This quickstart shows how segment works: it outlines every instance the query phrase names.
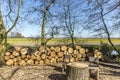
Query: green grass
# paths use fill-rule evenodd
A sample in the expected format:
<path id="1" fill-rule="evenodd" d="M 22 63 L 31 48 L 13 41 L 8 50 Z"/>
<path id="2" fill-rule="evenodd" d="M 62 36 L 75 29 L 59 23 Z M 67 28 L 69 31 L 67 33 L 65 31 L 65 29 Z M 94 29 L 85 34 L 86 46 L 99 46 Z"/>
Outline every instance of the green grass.
<path id="1" fill-rule="evenodd" d="M 105 38 L 100 39 L 98 38 L 77 38 L 76 41 L 78 43 L 100 43 L 100 41 L 103 41 L 105 43 L 109 43 L 107 39 Z M 37 41 L 37 40 L 30 39 L 26 38 L 8 38 L 8 43 L 26 43 L 37 42 Z M 56 42 L 60 43 L 67 42 L 65 43 L 70 42 L 70 39 L 68 38 L 55 38 L 51 39 L 48 43 L 58 43 Z M 117 39 L 113 38 L 111 39 L 113 43 L 120 43 L 120 39 Z M 40 42 L 40 40 L 39 38 L 38 42 Z"/>

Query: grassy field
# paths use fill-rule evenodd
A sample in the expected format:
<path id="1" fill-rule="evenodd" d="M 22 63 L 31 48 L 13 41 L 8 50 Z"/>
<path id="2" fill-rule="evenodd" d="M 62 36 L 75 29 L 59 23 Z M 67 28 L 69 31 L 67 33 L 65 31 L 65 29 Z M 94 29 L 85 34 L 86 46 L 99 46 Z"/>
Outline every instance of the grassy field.
<path id="1" fill-rule="evenodd" d="M 16 44 L 24 44 L 22 45 L 29 44 L 36 44 L 40 43 L 40 39 L 36 39 L 24 38 L 8 38 L 8 43 L 13 44 L 13 45 Z M 79 38 L 75 39 L 76 43 L 81 44 L 100 44 L 101 41 L 105 43 L 109 43 L 107 39 L 105 38 L 99 39 L 101 38 Z M 51 39 L 48 43 L 49 44 L 59 44 L 70 43 L 71 42 L 69 38 L 55 38 Z M 114 44 L 120 44 L 120 39 L 113 38 L 111 39 Z"/>

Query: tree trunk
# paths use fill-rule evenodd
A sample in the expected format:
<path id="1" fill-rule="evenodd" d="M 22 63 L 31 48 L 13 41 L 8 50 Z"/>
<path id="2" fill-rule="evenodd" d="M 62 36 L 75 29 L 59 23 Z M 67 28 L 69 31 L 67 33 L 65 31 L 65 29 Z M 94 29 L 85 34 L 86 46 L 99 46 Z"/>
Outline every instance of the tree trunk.
<path id="1" fill-rule="evenodd" d="M 66 72 L 66 76 L 67 80 L 89 80 L 89 72 L 88 65 L 81 63 L 69 63 L 67 66 Z"/>
<path id="2" fill-rule="evenodd" d="M 44 11 L 43 16 L 42 26 L 41 37 L 41 45 L 45 45 L 45 30 L 46 18 L 46 13 L 48 13 Z"/>
<path id="3" fill-rule="evenodd" d="M 5 29 L 2 17 L 2 14 L 0 10 L 0 63 L 4 63 L 4 55 L 6 48 L 7 40 L 6 29 Z"/>

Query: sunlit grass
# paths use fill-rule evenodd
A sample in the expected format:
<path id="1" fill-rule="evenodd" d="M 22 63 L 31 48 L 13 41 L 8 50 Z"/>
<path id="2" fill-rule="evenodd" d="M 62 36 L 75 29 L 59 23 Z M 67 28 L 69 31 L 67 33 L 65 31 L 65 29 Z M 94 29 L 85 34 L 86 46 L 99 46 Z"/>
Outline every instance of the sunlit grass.
<path id="1" fill-rule="evenodd" d="M 82 43 L 80 42 L 87 43 L 100 43 L 101 41 L 105 43 L 108 43 L 108 40 L 105 38 L 99 39 L 101 38 L 77 38 L 76 41 L 78 43 Z M 36 42 L 40 42 L 40 39 L 37 40 L 28 38 L 8 38 L 8 43 L 27 43 Z M 68 38 L 55 38 L 51 39 L 48 43 L 55 43 L 53 42 L 58 43 L 56 42 L 61 43 L 66 42 L 70 42 L 70 39 Z M 120 39 L 116 39 L 115 38 L 111 39 L 113 43 L 120 43 Z"/>

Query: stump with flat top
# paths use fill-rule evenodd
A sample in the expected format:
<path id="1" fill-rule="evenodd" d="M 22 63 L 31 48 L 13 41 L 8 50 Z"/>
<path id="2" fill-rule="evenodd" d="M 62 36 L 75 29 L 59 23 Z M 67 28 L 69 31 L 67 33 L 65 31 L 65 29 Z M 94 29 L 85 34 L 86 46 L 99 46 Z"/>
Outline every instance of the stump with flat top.
<path id="1" fill-rule="evenodd" d="M 69 63 L 67 66 L 66 72 L 66 76 L 67 80 L 89 80 L 89 70 L 88 65 L 84 63 L 79 63 L 75 62 L 73 63 Z"/>

